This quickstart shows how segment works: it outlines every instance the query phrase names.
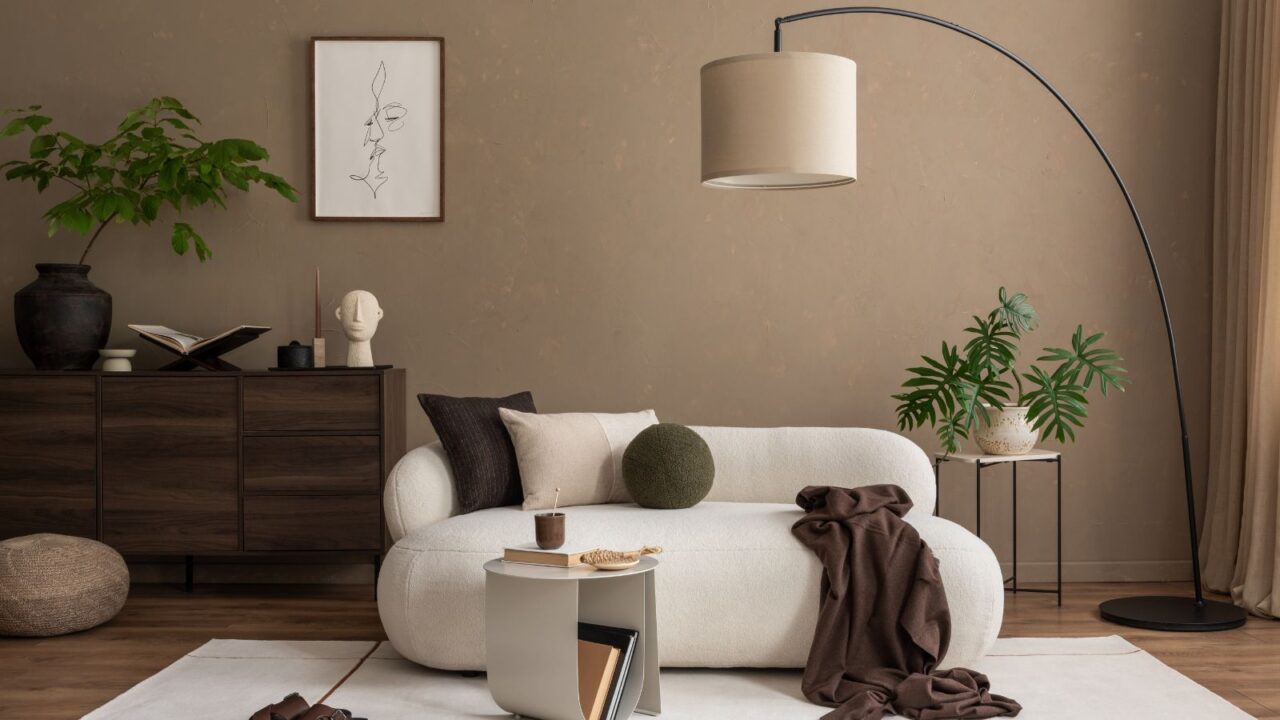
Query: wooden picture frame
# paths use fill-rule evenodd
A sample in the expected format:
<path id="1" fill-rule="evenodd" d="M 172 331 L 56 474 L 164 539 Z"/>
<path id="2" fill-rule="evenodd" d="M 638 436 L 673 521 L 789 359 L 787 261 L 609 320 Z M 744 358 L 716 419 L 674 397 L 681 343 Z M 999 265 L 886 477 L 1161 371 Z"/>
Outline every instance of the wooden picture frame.
<path id="1" fill-rule="evenodd" d="M 314 36 L 309 45 L 310 155 L 311 220 L 320 221 L 353 221 L 440 222 L 444 220 L 444 38 L 430 36 L 414 37 Z"/>

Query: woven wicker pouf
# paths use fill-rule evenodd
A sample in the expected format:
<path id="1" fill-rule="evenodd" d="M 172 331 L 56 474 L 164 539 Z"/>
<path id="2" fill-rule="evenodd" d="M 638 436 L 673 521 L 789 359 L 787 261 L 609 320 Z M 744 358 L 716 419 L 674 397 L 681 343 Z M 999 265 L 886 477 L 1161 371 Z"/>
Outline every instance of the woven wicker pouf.
<path id="1" fill-rule="evenodd" d="M 53 534 L 37 534 L 14 538 L 0 542 L 0 635 L 38 637 L 60 635 L 92 628 L 113 618 L 124 605 L 129 589 L 129 573 L 123 558 L 112 548 L 91 539 Z"/>

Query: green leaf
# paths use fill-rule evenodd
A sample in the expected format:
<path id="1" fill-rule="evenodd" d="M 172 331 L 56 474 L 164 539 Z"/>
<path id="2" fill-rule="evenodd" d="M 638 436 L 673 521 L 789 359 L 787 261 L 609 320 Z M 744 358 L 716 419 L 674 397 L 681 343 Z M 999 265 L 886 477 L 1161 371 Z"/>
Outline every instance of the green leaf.
<path id="1" fill-rule="evenodd" d="M 998 291 L 999 305 L 993 312 L 1009 329 L 1018 339 L 1024 334 L 1033 330 L 1039 325 L 1039 318 L 1034 308 L 1030 303 L 1025 294 L 1017 293 L 1010 296 L 1003 286 Z"/>
<path id="2" fill-rule="evenodd" d="M 1045 354 L 1037 359 L 1042 362 L 1056 362 L 1060 364 L 1054 374 L 1062 373 L 1073 384 L 1078 383 L 1080 375 L 1084 374 L 1083 388 L 1088 390 L 1096 378 L 1100 392 L 1105 396 L 1109 387 L 1124 392 L 1124 386 L 1130 382 L 1126 376 L 1127 370 L 1120 364 L 1124 360 L 1114 350 L 1093 346 L 1104 337 L 1104 333 L 1097 333 L 1085 338 L 1082 326 L 1078 326 L 1073 336 L 1070 349 L 1049 347 L 1044 349 Z"/>
<path id="3" fill-rule="evenodd" d="M 242 191 L 248 191 L 249 187 L 248 181 L 244 178 L 243 174 L 230 167 L 223 172 L 223 178 L 231 185 Z"/>
<path id="4" fill-rule="evenodd" d="M 62 131 L 56 132 L 56 134 L 60 140 L 61 140 L 66 144 L 67 148 L 72 150 L 77 149 L 85 145 L 84 141 L 77 137 L 69 133 Z"/>
<path id="5" fill-rule="evenodd" d="M 958 413 L 942 418 L 938 424 L 937 433 L 944 452 L 949 455 L 959 451 L 959 439 L 969 439 L 967 417 L 962 413 Z"/>
<path id="6" fill-rule="evenodd" d="M 1068 373 L 1059 372 L 1049 375 L 1037 366 L 1031 366 L 1031 372 L 1024 376 L 1034 387 L 1026 393 L 1025 400 L 1028 404 L 1028 418 L 1033 428 L 1039 430 L 1042 441 L 1053 438 L 1060 442 L 1075 441 L 1075 427 L 1083 427 L 1083 422 L 1087 415 L 1087 400 L 1084 395 L 1085 388 L 1075 383 Z"/>
<path id="7" fill-rule="evenodd" d="M 189 248 L 189 242 L 193 232 L 191 226 L 185 223 L 178 222 L 173 225 L 171 240 L 171 245 L 175 253 L 179 255 L 185 255 Z"/>
<path id="8" fill-rule="evenodd" d="M 1018 346 L 1013 342 L 1018 338 L 1003 320 L 999 319 L 998 312 L 992 312 L 986 320 L 973 316 L 974 324 L 964 330 L 974 336 L 964 347 L 971 370 L 975 374 L 984 373 L 999 375 L 1008 370 L 1014 363 Z"/>
<path id="9" fill-rule="evenodd" d="M 92 207 L 92 214 L 97 221 L 103 222 L 109 219 L 116 211 L 115 199 L 114 195 L 105 195 L 97 197 L 93 202 Z"/>
<path id="10" fill-rule="evenodd" d="M 174 224 L 171 240 L 171 244 L 175 252 L 180 255 L 184 255 L 193 243 L 197 257 L 202 264 L 213 255 L 211 251 L 200 235 L 188 224 L 179 222 Z"/>
<path id="11" fill-rule="evenodd" d="M 202 263 L 211 258 L 212 252 L 201 236 L 192 232 L 196 253 L 199 260 Z"/>
<path id="12" fill-rule="evenodd" d="M 50 155 L 57 144 L 57 139 L 56 135 L 47 134 L 45 135 L 38 135 L 33 138 L 29 147 L 29 154 L 34 158 L 45 158 Z"/>
<path id="13" fill-rule="evenodd" d="M 141 203 L 141 210 L 142 216 L 147 223 L 154 221 L 157 217 L 159 208 L 163 200 L 160 196 L 152 195 L 144 198 Z"/>
<path id="14" fill-rule="evenodd" d="M 130 132 L 141 126 L 142 122 L 140 119 L 140 110 L 132 110 L 127 113 L 125 117 L 118 126 L 117 129 L 120 133 Z"/>
<path id="15" fill-rule="evenodd" d="M 6 137 L 16 135 L 28 127 L 27 122 L 25 118 L 15 118 L 6 123 L 0 131 L 0 137 Z"/>
<path id="16" fill-rule="evenodd" d="M 892 396 L 901 403 L 896 408 L 899 429 L 907 430 L 926 425 L 937 427 L 940 439 L 945 446 L 957 436 L 966 437 L 954 429 L 957 422 L 966 432 L 972 421 L 972 414 L 966 410 L 965 399 L 974 392 L 968 387 L 976 384 L 959 352 L 959 348 L 948 344 L 944 341 L 941 346 L 941 361 L 922 355 L 925 365 L 907 369 L 910 376 L 902 385 L 908 391 Z"/>
<path id="17" fill-rule="evenodd" d="M 93 219 L 90 213 L 79 207 L 71 207 L 60 216 L 60 225 L 81 234 L 87 234 L 91 228 Z"/>
<path id="18" fill-rule="evenodd" d="M 134 202 L 124 195 L 117 195 L 114 199 L 114 209 L 118 218 L 127 222 L 133 220 L 136 214 L 136 206 Z"/>
<path id="19" fill-rule="evenodd" d="M 269 158 L 267 151 L 259 145 L 251 141 L 242 139 L 229 139 L 222 142 L 233 152 L 235 157 L 242 160 L 253 161 L 261 161 Z"/>

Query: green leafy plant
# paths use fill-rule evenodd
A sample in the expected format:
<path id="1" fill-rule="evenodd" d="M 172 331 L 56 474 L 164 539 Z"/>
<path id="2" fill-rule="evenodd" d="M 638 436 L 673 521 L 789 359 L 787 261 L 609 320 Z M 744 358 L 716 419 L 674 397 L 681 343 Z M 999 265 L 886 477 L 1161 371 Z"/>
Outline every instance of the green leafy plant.
<path id="1" fill-rule="evenodd" d="M 1095 386 L 1105 396 L 1110 388 L 1121 392 L 1129 381 L 1118 352 L 1098 345 L 1104 333 L 1085 335 L 1082 325 L 1076 328 L 1069 347 L 1046 347 L 1036 362 L 1057 364 L 1050 371 L 1033 364 L 1021 374 L 1015 366 L 1019 353 L 1019 341 L 1038 327 L 1039 317 L 1024 293 L 1010 294 L 1000 287 L 997 306 L 984 317 L 974 316 L 972 324 L 963 331 L 969 336 L 963 347 L 942 342 L 940 358 L 921 356 L 925 364 L 907 369 L 909 377 L 903 384 L 903 392 L 896 394 L 898 427 L 904 431 L 927 425 L 934 428 L 946 453 L 956 452 L 978 422 L 990 422 L 988 407 L 1001 408 L 1011 405 L 1028 407 L 1027 418 L 1042 439 L 1054 438 L 1060 442 L 1074 441 L 1076 428 L 1082 428 L 1088 412 L 1087 393 Z"/>
<path id="2" fill-rule="evenodd" d="M 46 132 L 53 119 L 39 114 L 40 105 L 4 112 L 12 117 L 0 129 L 0 138 L 31 132 L 28 160 L 13 160 L 0 164 L 6 179 L 31 181 L 40 194 L 55 184 L 73 188 L 73 194 L 44 212 L 50 238 L 62 229 L 90 236 L 79 261 L 83 264 L 102 231 L 111 223 L 153 224 L 166 203 L 178 212 L 212 203 L 224 209 L 228 186 L 247 192 L 251 183 L 266 186 L 290 201 L 297 201 L 296 190 L 282 178 L 263 170 L 258 164 L 268 159 L 268 151 L 252 141 L 232 138 L 212 141 L 200 140 L 193 127 L 200 121 L 173 97 L 159 97 L 128 113 L 111 138 L 94 145 L 64 131 Z M 172 223 L 171 248 L 182 256 L 192 247 L 201 263 L 213 255 L 204 238 L 185 222 Z"/>

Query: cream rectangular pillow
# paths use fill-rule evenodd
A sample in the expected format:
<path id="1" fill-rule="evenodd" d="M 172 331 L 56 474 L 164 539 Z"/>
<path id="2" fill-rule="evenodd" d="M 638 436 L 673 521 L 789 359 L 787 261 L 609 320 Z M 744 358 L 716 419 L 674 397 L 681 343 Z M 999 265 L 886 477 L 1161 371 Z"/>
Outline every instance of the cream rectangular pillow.
<path id="1" fill-rule="evenodd" d="M 648 426 L 658 423 L 654 410 L 620 414 L 586 413 L 537 414 L 500 408 L 499 414 L 511 438 L 517 459 L 524 493 L 523 510 L 549 509 L 554 505 L 556 488 L 560 487 L 559 506 L 568 506 L 626 502 L 632 501 L 623 481 L 621 467 L 623 453 L 633 438 Z"/>

